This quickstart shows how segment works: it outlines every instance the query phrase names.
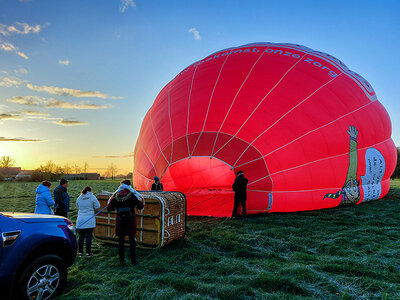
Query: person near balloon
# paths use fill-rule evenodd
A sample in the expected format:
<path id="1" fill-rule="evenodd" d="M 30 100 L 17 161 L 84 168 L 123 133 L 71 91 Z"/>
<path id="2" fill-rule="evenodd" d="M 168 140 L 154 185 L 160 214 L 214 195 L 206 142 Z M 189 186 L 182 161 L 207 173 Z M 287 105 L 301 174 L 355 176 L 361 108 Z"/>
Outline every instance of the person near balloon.
<path id="1" fill-rule="evenodd" d="M 67 217 L 69 211 L 70 201 L 70 197 L 67 191 L 68 184 L 68 180 L 67 180 L 63 178 L 60 181 L 60 185 L 56 187 L 54 191 L 53 192 L 55 204 L 54 209 L 55 207 L 55 215 L 57 215 Z"/>
<path id="2" fill-rule="evenodd" d="M 154 179 L 155 182 L 152 185 L 151 190 L 154 191 L 163 191 L 163 186 L 159 178 L 160 177 L 155 176 Z"/>
<path id="3" fill-rule="evenodd" d="M 107 210 L 110 211 L 116 210 L 116 219 L 115 234 L 118 238 L 118 247 L 119 259 L 121 263 L 124 263 L 125 253 L 124 245 L 126 236 L 130 237 L 129 238 L 131 265 L 137 265 L 136 256 L 136 243 L 135 239 L 136 231 L 136 219 L 135 208 L 142 209 L 144 206 L 141 195 L 131 187 L 130 180 L 123 180 L 120 186 L 110 199 L 107 206 Z"/>
<path id="4" fill-rule="evenodd" d="M 232 186 L 233 191 L 235 192 L 234 199 L 234 205 L 232 214 L 232 218 L 236 218 L 238 217 L 238 213 L 237 211 L 239 207 L 240 204 L 242 208 L 242 214 L 244 218 L 245 218 L 247 214 L 246 210 L 247 190 L 248 179 L 244 177 L 244 173 L 241 170 L 236 173 L 236 177 L 234 182 Z"/>
<path id="5" fill-rule="evenodd" d="M 81 195 L 77 198 L 76 205 L 78 209 L 77 226 L 79 234 L 78 247 L 79 257 L 82 257 L 83 251 L 84 242 L 86 242 L 86 257 L 92 257 L 91 249 L 92 241 L 93 230 L 96 226 L 96 221 L 94 217 L 96 209 L 100 208 L 100 204 L 96 197 L 92 192 L 91 187 L 87 186 L 81 191 Z"/>
<path id="6" fill-rule="evenodd" d="M 37 187 L 36 192 L 36 198 L 35 213 L 38 214 L 54 214 L 54 213 L 51 207 L 54 206 L 55 202 L 54 202 L 50 191 L 51 183 L 51 182 L 45 180 Z"/>

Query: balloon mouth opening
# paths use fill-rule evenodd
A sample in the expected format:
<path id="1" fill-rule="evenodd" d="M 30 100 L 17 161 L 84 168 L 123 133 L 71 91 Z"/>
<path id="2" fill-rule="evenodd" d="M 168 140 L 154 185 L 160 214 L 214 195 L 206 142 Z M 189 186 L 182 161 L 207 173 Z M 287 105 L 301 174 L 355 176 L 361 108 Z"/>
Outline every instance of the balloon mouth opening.
<path id="1" fill-rule="evenodd" d="M 196 156 L 178 161 L 172 164 L 166 171 L 162 179 L 163 184 L 166 190 L 172 190 L 179 191 L 185 194 L 187 198 L 187 214 L 195 216 L 208 216 L 221 217 L 228 216 L 232 213 L 233 205 L 233 198 L 234 194 L 232 190 L 232 185 L 236 176 L 232 167 L 221 160 L 207 156 Z"/>

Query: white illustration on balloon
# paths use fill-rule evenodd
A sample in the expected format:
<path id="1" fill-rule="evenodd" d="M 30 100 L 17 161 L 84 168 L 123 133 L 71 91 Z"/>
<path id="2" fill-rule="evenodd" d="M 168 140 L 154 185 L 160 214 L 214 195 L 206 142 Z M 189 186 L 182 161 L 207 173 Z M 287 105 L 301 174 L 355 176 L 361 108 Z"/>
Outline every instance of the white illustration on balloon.
<path id="1" fill-rule="evenodd" d="M 381 186 L 381 181 L 385 172 L 385 160 L 383 156 L 377 149 L 373 148 L 368 148 L 365 154 L 366 168 L 365 175 L 361 177 L 362 186 L 364 193 L 364 197 L 362 202 L 367 202 L 372 200 L 379 199 L 382 191 Z"/>

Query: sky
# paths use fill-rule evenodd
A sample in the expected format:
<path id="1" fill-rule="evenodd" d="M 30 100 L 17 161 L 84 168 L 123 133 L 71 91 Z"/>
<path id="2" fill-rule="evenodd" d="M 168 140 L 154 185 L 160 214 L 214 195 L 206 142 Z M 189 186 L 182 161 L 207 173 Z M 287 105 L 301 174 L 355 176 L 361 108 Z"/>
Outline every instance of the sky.
<path id="1" fill-rule="evenodd" d="M 119 173 L 130 173 L 133 168 L 133 151 L 143 118 L 162 88 L 187 66 L 219 50 L 255 42 L 280 42 L 300 44 L 336 57 L 369 81 L 392 120 L 392 137 L 396 145 L 400 147 L 400 105 L 398 89 L 400 82 L 400 1 L 268 1 L 207 1 L 95 0 L 78 1 L 30 0 L 0 0 L 0 156 L 11 155 L 16 161 L 16 165 L 28 169 L 36 168 L 50 160 L 60 165 L 82 165 L 87 161 L 91 172 L 103 172 L 111 164 L 116 164 Z"/>

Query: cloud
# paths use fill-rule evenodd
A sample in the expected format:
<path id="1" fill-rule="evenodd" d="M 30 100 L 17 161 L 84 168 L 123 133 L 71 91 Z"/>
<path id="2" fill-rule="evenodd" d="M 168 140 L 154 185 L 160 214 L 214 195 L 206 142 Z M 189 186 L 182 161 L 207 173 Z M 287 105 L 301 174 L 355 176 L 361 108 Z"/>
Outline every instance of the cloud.
<path id="1" fill-rule="evenodd" d="M 8 36 L 14 34 L 23 34 L 25 35 L 30 33 L 34 33 L 36 34 L 40 32 L 43 27 L 40 25 L 36 25 L 32 26 L 26 23 L 16 22 L 15 25 L 10 25 L 0 24 L 0 33 L 4 36 Z"/>
<path id="2" fill-rule="evenodd" d="M 104 99 L 107 98 L 117 99 L 121 99 L 123 97 L 119 97 L 109 96 L 108 94 L 97 91 L 83 91 L 75 89 L 65 88 L 56 87 L 52 86 L 39 86 L 28 83 L 26 86 L 30 89 L 39 92 L 44 92 L 55 95 L 64 96 L 71 96 L 80 98 L 85 97 L 95 97 Z"/>
<path id="3" fill-rule="evenodd" d="M 33 1 L 31 0 L 19 0 L 19 2 L 26 3 Z"/>
<path id="4" fill-rule="evenodd" d="M 0 74 L 0 86 L 6 87 L 10 87 L 15 86 L 17 87 L 25 82 L 25 80 L 22 80 L 16 77 L 2 77 Z"/>
<path id="5" fill-rule="evenodd" d="M 18 112 L 23 115 L 34 116 L 48 116 L 51 114 L 44 112 L 35 111 L 29 110 L 25 110 Z"/>
<path id="6" fill-rule="evenodd" d="M 28 72 L 29 71 L 24 68 L 20 67 L 18 69 L 14 69 L 14 73 L 19 74 L 27 74 Z"/>
<path id="7" fill-rule="evenodd" d="M 69 60 L 59 60 L 58 63 L 63 65 L 67 66 L 72 62 Z"/>
<path id="8" fill-rule="evenodd" d="M 193 33 L 195 41 L 196 40 L 200 40 L 201 38 L 199 32 L 196 28 L 190 28 L 188 32 L 189 32 Z"/>
<path id="9" fill-rule="evenodd" d="M 93 156 L 93 158 L 130 158 L 134 156 L 134 153 L 132 152 L 130 152 L 124 155 L 111 155 L 97 156 Z"/>
<path id="10" fill-rule="evenodd" d="M 120 3 L 120 10 L 122 13 L 126 11 L 129 7 L 136 7 L 136 2 L 135 4 L 134 0 L 121 0 Z"/>
<path id="11" fill-rule="evenodd" d="M 1 113 L 0 116 L 0 124 L 4 122 L 2 121 L 9 120 L 20 121 L 22 120 L 21 116 L 17 114 L 5 113 Z"/>
<path id="12" fill-rule="evenodd" d="M 111 107 L 112 106 L 108 104 L 100 105 L 91 103 L 83 102 L 77 103 L 73 103 L 65 101 L 53 99 L 50 99 L 45 105 L 45 107 L 51 108 L 72 109 L 87 109 L 92 110 L 103 109 L 107 109 Z"/>
<path id="13" fill-rule="evenodd" d="M 0 142 L 42 142 L 45 140 L 32 139 L 28 139 L 20 137 L 14 138 L 12 138 L 0 137 Z"/>
<path id="14" fill-rule="evenodd" d="M 12 44 L 12 43 L 6 41 L 2 41 L 0 38 L 0 50 L 6 51 L 8 52 L 12 52 L 25 59 L 26 59 L 30 58 L 24 53 L 18 50 L 19 49 Z"/>
<path id="15" fill-rule="evenodd" d="M 70 120 L 63 119 L 58 121 L 53 121 L 52 123 L 63 126 L 75 126 L 88 125 L 88 123 L 82 121 Z"/>
<path id="16" fill-rule="evenodd" d="M 16 96 L 5 100 L 8 102 L 15 103 L 19 104 L 26 105 L 34 106 L 39 105 L 43 102 L 43 98 L 36 96 Z"/>
<path id="17" fill-rule="evenodd" d="M 70 102 L 56 99 L 52 98 L 48 99 L 36 96 L 17 96 L 8 99 L 5 101 L 9 102 L 23 105 L 32 106 L 39 106 L 48 108 L 71 109 L 84 109 L 88 110 L 107 109 L 113 107 L 109 104 L 102 104 L 104 105 L 95 104 L 84 101 L 77 103 Z"/>

